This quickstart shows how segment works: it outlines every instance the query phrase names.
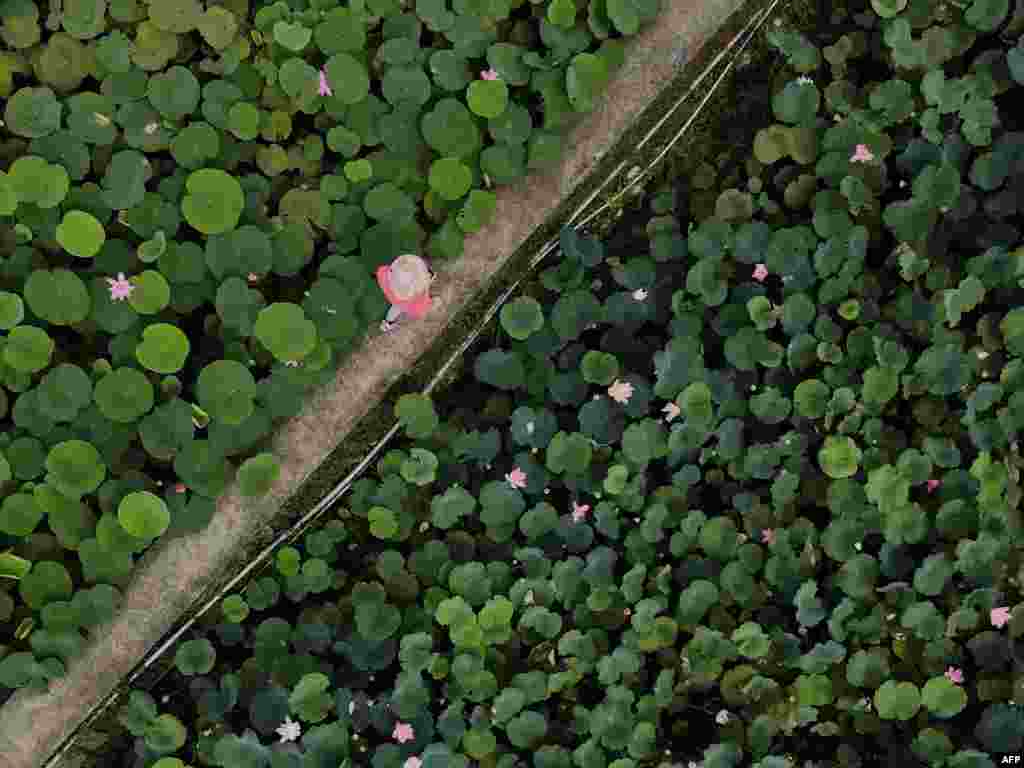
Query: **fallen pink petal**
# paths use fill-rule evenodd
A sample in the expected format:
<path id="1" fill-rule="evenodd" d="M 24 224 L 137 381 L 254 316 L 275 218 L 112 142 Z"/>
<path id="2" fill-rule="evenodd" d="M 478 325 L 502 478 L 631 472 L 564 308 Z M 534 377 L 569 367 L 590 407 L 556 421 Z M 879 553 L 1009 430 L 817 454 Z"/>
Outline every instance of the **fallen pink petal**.
<path id="1" fill-rule="evenodd" d="M 964 680 L 962 670 L 954 667 L 948 667 L 944 676 L 952 682 L 956 684 L 962 684 Z"/>
<path id="2" fill-rule="evenodd" d="M 413 726 L 407 723 L 397 722 L 391 736 L 400 743 L 405 743 L 414 739 L 415 737 Z"/>
<path id="3" fill-rule="evenodd" d="M 874 157 L 867 145 L 863 144 L 858 144 L 853 155 L 850 158 L 850 162 L 858 162 L 867 163 L 873 161 Z"/>
<path id="4" fill-rule="evenodd" d="M 488 69 L 481 72 L 481 78 L 485 80 L 492 81 L 499 79 L 499 75 L 497 71 L 493 69 Z"/>
<path id="5" fill-rule="evenodd" d="M 333 92 L 329 84 L 325 71 L 321 68 L 319 72 L 319 82 L 318 91 L 320 96 L 332 96 Z"/>
<path id="6" fill-rule="evenodd" d="M 776 537 L 775 533 L 773 529 L 762 529 L 761 539 L 762 543 L 770 546 L 775 543 Z"/>
<path id="7" fill-rule="evenodd" d="M 580 505 L 574 501 L 573 506 L 572 518 L 576 523 L 583 521 L 586 517 L 590 510 L 590 505 Z"/>
<path id="8" fill-rule="evenodd" d="M 1003 627 L 1010 619 L 1010 608 L 1005 606 L 992 609 L 990 616 L 991 624 L 997 628 Z"/>
<path id="9" fill-rule="evenodd" d="M 110 295 L 112 300 L 117 301 L 128 299 L 135 287 L 126 279 L 124 273 L 119 272 L 116 278 L 105 278 L 110 285 Z"/>
<path id="10" fill-rule="evenodd" d="M 928 493 L 932 493 L 941 485 L 941 481 L 937 479 L 929 479 L 927 482 L 927 489 Z"/>
<path id="11" fill-rule="evenodd" d="M 421 768 L 422 764 L 422 760 L 416 756 L 409 756 L 403 764 L 403 768 Z"/>
<path id="12" fill-rule="evenodd" d="M 617 380 L 608 388 L 608 393 L 611 398 L 622 404 L 627 404 L 633 393 L 633 387 L 630 383 Z"/>
<path id="13" fill-rule="evenodd" d="M 521 489 L 526 487 L 527 483 L 527 477 L 524 471 L 520 468 L 516 467 L 510 473 L 506 474 L 505 478 L 513 488 L 517 488 Z"/>
<path id="14" fill-rule="evenodd" d="M 769 274 L 769 272 L 766 265 L 762 263 L 757 263 L 753 272 L 752 277 L 759 282 L 763 282 Z"/>

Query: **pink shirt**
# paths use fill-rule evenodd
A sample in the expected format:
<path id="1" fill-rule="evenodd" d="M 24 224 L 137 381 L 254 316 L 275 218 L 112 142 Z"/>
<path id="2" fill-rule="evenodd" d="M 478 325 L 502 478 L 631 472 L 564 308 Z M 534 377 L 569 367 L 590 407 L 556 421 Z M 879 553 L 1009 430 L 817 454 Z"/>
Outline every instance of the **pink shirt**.
<path id="1" fill-rule="evenodd" d="M 432 304 L 428 289 L 418 296 L 409 300 L 400 300 L 391 293 L 389 285 L 390 267 L 385 265 L 378 268 L 376 272 L 377 281 L 389 302 L 397 306 L 405 313 L 416 319 L 422 318 L 428 311 Z"/>

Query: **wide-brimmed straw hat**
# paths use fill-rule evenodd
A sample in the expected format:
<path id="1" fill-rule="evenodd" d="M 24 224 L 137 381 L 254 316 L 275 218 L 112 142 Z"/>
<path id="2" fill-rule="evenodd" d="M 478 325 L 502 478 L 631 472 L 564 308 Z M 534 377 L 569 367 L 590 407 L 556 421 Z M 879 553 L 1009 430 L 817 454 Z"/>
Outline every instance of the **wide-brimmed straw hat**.
<path id="1" fill-rule="evenodd" d="M 429 289 L 431 274 L 426 262 L 420 257 L 414 254 L 405 254 L 398 257 L 390 266 L 388 286 L 392 294 L 400 300 L 405 301 L 410 300 L 422 294 Z"/>

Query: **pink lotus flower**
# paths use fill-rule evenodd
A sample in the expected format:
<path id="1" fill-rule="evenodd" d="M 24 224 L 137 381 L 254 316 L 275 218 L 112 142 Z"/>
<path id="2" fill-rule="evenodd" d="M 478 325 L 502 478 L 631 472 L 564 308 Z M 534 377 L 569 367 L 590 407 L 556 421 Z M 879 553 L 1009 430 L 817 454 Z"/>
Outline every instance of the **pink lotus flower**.
<path id="1" fill-rule="evenodd" d="M 333 92 L 328 82 L 326 73 L 322 67 L 319 72 L 319 80 L 318 91 L 320 96 L 332 96 Z"/>
<path id="2" fill-rule="evenodd" d="M 128 298 L 134 289 L 134 287 L 122 272 L 118 272 L 117 278 L 105 278 L 110 285 L 110 295 L 112 300 L 117 301 L 124 300 Z"/>
<path id="3" fill-rule="evenodd" d="M 666 423 L 671 421 L 680 415 L 681 409 L 673 401 L 663 406 L 662 411 L 668 414 L 665 418 Z"/>
<path id="4" fill-rule="evenodd" d="M 850 162 L 860 162 L 867 163 L 873 161 L 875 158 L 866 144 L 858 144 L 853 155 L 850 158 Z"/>
<path id="5" fill-rule="evenodd" d="M 573 508 L 572 517 L 574 522 L 580 522 L 584 520 L 591 509 L 590 505 L 579 505 L 575 500 L 573 503 Z"/>
<path id="6" fill-rule="evenodd" d="M 397 722 L 394 728 L 392 735 L 393 738 L 400 743 L 404 743 L 415 738 L 413 726 L 407 723 Z"/>
<path id="7" fill-rule="evenodd" d="M 1010 608 L 1006 606 L 992 609 L 990 615 L 990 619 L 993 626 L 1000 628 L 1010 621 Z"/>
<path id="8" fill-rule="evenodd" d="M 505 478 L 510 484 L 514 488 L 524 489 L 527 484 L 527 477 L 524 471 L 520 468 L 516 467 L 510 473 L 506 474 Z"/>
<path id="9" fill-rule="evenodd" d="M 759 282 L 763 282 L 769 274 L 769 272 L 766 265 L 762 263 L 757 263 L 753 272 L 752 277 Z"/>
<path id="10" fill-rule="evenodd" d="M 492 81 L 499 79 L 499 75 L 497 71 L 489 68 L 489 69 L 482 71 L 480 75 L 482 79 Z"/>
<path id="11" fill-rule="evenodd" d="M 941 481 L 937 479 L 929 479 L 926 484 L 928 493 L 932 493 L 941 485 Z"/>
<path id="12" fill-rule="evenodd" d="M 964 680 L 962 670 L 954 667 L 948 667 L 944 676 L 952 682 L 956 684 L 962 684 Z"/>
<path id="13" fill-rule="evenodd" d="M 776 539 L 776 535 L 773 529 L 763 529 L 761 535 L 761 542 L 769 546 L 775 543 Z"/>
<path id="14" fill-rule="evenodd" d="M 174 487 L 174 491 L 178 494 L 185 493 L 187 489 L 186 484 L 179 482 Z"/>
<path id="15" fill-rule="evenodd" d="M 627 404 L 633 393 L 633 386 L 627 382 L 616 379 L 614 383 L 608 388 L 608 393 L 611 398 L 622 404 Z"/>
<path id="16" fill-rule="evenodd" d="M 421 768 L 422 764 L 422 760 L 416 756 L 409 756 L 403 764 L 403 768 Z"/>

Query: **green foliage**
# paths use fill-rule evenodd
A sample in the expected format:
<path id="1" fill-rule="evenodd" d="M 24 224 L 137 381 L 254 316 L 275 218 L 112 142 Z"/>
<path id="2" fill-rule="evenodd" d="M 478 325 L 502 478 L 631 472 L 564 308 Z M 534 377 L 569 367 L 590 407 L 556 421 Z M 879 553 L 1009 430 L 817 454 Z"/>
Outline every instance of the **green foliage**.
<path id="1" fill-rule="evenodd" d="M 161 712 L 153 696 L 131 694 L 119 717 L 148 768 L 187 746 L 196 763 L 279 768 L 294 761 L 293 747 L 263 746 L 292 717 L 307 763 L 401 768 L 415 754 L 427 768 L 494 766 L 629 768 L 702 756 L 706 766 L 787 767 L 796 731 L 867 746 L 879 728 L 930 765 L 986 765 L 984 752 L 1020 750 L 1021 710 L 999 668 L 1020 633 L 1011 566 L 1019 560 L 1018 486 L 1024 263 L 1014 220 L 1021 141 L 998 114 L 1024 77 L 1003 1 L 975 0 L 937 9 L 920 2 L 872 2 L 879 46 L 851 31 L 822 52 L 803 34 L 772 25 L 766 39 L 782 56 L 769 93 L 755 95 L 777 123 L 750 127 L 751 148 L 729 134 L 733 159 L 675 155 L 691 184 L 648 189 L 653 216 L 602 239 L 562 228 L 555 262 L 502 310 L 465 367 L 473 376 L 432 395 L 404 394 L 393 403 L 399 440 L 350 488 L 344 505 L 275 551 L 272 567 L 226 598 L 176 651 L 168 686 L 194 695 L 195 724 Z M 558 158 L 563 128 L 596 106 L 630 36 L 654 19 L 660 4 L 647 0 L 543 0 L 514 8 L 504 0 L 372 0 L 334 9 L 315 3 L 211 7 L 189 0 L 154 4 L 66 2 L 43 40 L 34 4 L 15 0 L 4 10 L 0 84 L 13 143 L 0 180 L 0 216 L 8 232 L 0 306 L 0 412 L 10 416 L 0 451 L 1 620 L 11 624 L 0 662 L 0 685 L 43 687 L 82 651 L 85 631 L 111 617 L 134 562 L 163 533 L 202 529 L 233 480 L 246 498 L 267 494 L 281 470 L 267 440 L 387 311 L 372 274 L 402 252 L 453 259 L 498 211 L 490 186 L 514 181 Z M 731 711 L 716 727 L 682 729 L 681 710 Z M 1008 627 L 989 626 L 988 614 L 1004 602 L 1012 609 Z M 411 743 L 389 736 L 397 721 L 416 730 Z M 941 675 L 946 664 L 964 664 L 965 680 Z M 645 234 L 650 247 L 615 248 Z M 476 78 L 485 61 L 498 79 Z"/>

